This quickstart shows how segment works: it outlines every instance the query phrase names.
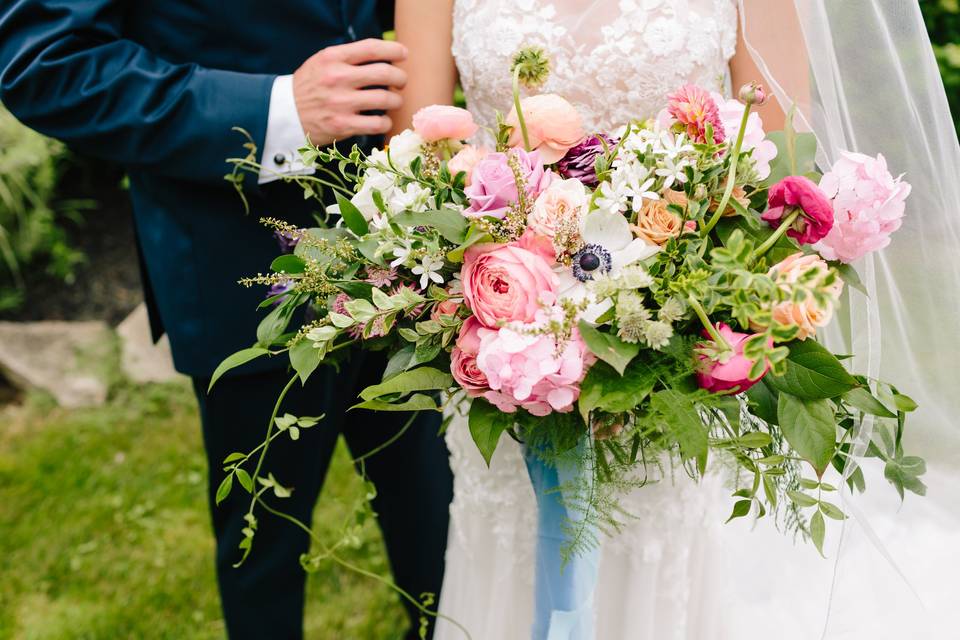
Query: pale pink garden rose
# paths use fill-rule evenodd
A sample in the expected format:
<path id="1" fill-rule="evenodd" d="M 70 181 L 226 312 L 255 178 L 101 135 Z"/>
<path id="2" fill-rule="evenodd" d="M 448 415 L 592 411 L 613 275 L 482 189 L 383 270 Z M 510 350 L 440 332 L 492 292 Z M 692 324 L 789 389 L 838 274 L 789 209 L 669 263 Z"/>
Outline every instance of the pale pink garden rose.
<path id="1" fill-rule="evenodd" d="M 481 340 L 480 333 L 491 331 L 482 327 L 475 317 L 471 316 L 464 321 L 454 347 L 451 353 L 451 373 L 455 380 L 466 392 L 469 397 L 477 397 L 490 390 L 486 376 L 477 366 L 477 356 L 479 352 Z"/>
<path id="2" fill-rule="evenodd" d="M 712 354 L 719 351 L 721 347 L 713 342 L 699 344 L 697 348 L 698 367 L 697 378 L 700 387 L 713 393 L 718 393 L 730 391 L 744 392 L 758 382 L 769 370 L 769 363 L 759 377 L 751 378 L 749 374 L 754 363 L 744 355 L 744 344 L 752 335 L 736 332 L 726 324 L 721 323 L 716 326 L 718 332 L 732 349 L 734 353 L 726 352 L 721 357 Z M 709 332 L 703 331 L 704 337 L 710 338 Z"/>
<path id="3" fill-rule="evenodd" d="M 475 166 L 471 175 L 471 184 L 463 191 L 472 204 L 462 214 L 469 218 L 474 218 L 488 216 L 502 219 L 512 207 L 518 203 L 519 193 L 516 176 L 510 165 L 510 157 L 514 158 L 519 169 L 527 196 L 534 200 L 552 181 L 556 174 L 544 169 L 538 150 L 528 153 L 521 149 L 512 149 L 505 153 L 491 153 L 482 158 Z"/>
<path id="4" fill-rule="evenodd" d="M 478 129 L 471 113 L 464 109 L 447 105 L 432 105 L 423 108 L 416 112 L 412 119 L 414 131 L 418 134 L 427 142 L 436 142 L 442 140 L 465 140 L 473 136 Z"/>
<path id="5" fill-rule="evenodd" d="M 845 263 L 854 262 L 865 255 L 882 249 L 889 245 L 891 234 L 900 228 L 905 209 L 905 202 L 912 189 L 910 184 L 892 176 L 882 155 L 875 157 L 845 151 L 831 169 L 820 181 L 820 188 L 833 203 L 834 211 L 834 227 L 815 247 L 827 260 L 838 260 Z"/>
<path id="6" fill-rule="evenodd" d="M 522 99 L 521 104 L 531 150 L 539 150 L 541 162 L 548 165 L 556 163 L 564 157 L 568 151 L 586 137 L 579 112 L 566 99 L 554 94 L 542 94 Z M 513 128 L 508 143 L 512 147 L 522 147 L 524 142 L 515 106 L 506 119 L 506 123 Z"/>
<path id="7" fill-rule="evenodd" d="M 489 149 L 483 146 L 464 145 L 448 162 L 447 166 L 450 173 L 454 177 L 463 171 L 466 175 L 465 180 L 465 186 L 470 186 L 472 182 L 472 176 L 474 169 L 479 162 L 490 153 Z"/>
<path id="8" fill-rule="evenodd" d="M 527 219 L 528 228 L 539 235 L 552 239 L 556 236 L 558 230 L 569 229 L 578 229 L 583 215 L 587 212 L 589 197 L 583 183 L 575 178 L 559 180 L 554 180 L 547 189 L 540 194 L 534 203 L 532 210 Z"/>
<path id="9" fill-rule="evenodd" d="M 520 243 L 502 244 L 489 243 L 469 247 L 465 253 L 461 277 L 465 302 L 480 323 L 487 327 L 495 327 L 508 322 L 532 322 L 543 299 L 554 300 L 557 287 L 557 280 L 550 263 L 541 252 L 525 249 Z"/>
<path id="10" fill-rule="evenodd" d="M 755 110 L 748 117 L 741 149 L 744 153 L 752 150 L 752 157 L 757 175 L 760 180 L 766 179 L 771 173 L 770 163 L 778 155 L 778 150 L 775 144 L 766 138 L 761 116 Z M 724 98 L 721 94 L 715 92 L 711 95 L 718 107 L 719 116 L 725 130 L 732 144 L 738 134 L 746 106 L 738 100 Z"/>
<path id="11" fill-rule="evenodd" d="M 483 393 L 483 397 L 504 412 L 513 413 L 521 407 L 536 416 L 545 416 L 553 412 L 570 412 L 580 393 L 580 384 L 595 359 L 575 329 L 569 340 L 559 346 L 551 335 L 531 335 L 532 328 L 512 326 L 496 330 L 481 330 L 479 351 L 476 360 L 478 369 L 486 376 L 490 389 Z"/>
<path id="12" fill-rule="evenodd" d="M 834 312 L 835 302 L 839 299 L 843 289 L 843 282 L 839 279 L 826 291 L 831 301 L 823 308 L 810 296 L 799 302 L 786 301 L 779 304 L 772 311 L 773 319 L 780 324 L 799 327 L 797 339 L 805 340 L 816 335 L 818 329 L 828 325 Z M 785 290 L 789 290 L 805 274 L 815 269 L 821 279 L 826 277 L 830 270 L 829 265 L 817 255 L 799 252 L 789 256 L 769 270 L 768 275 Z"/>

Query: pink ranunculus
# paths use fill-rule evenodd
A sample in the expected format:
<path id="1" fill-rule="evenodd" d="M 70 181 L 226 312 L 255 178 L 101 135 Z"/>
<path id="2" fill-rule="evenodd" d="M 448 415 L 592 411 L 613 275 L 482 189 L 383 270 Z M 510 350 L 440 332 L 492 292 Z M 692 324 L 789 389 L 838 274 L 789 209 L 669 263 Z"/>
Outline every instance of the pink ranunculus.
<path id="1" fill-rule="evenodd" d="M 476 366 L 486 376 L 490 389 L 482 396 L 503 411 L 512 414 L 520 406 L 538 417 L 554 412 L 570 412 L 579 396 L 581 382 L 595 359 L 576 330 L 564 344 L 558 345 L 553 336 L 525 331 L 525 326 L 515 326 L 480 331 L 480 345 Z"/>
<path id="2" fill-rule="evenodd" d="M 858 153 L 844 152 L 841 157 L 820 181 L 820 187 L 833 202 L 835 218 L 833 229 L 814 247 L 827 259 L 848 263 L 853 262 L 867 254 L 885 248 L 890 242 L 890 235 L 900 228 L 905 209 L 905 201 L 911 191 L 911 185 L 889 174 L 884 156 L 879 155 L 875 158 Z"/>
<path id="3" fill-rule="evenodd" d="M 488 244 L 474 245 L 466 250 L 461 276 L 465 302 L 479 321 L 486 327 L 497 327 L 501 322 L 532 322 L 542 301 L 552 302 L 555 298 L 557 286 L 556 276 L 551 268 L 551 263 L 536 246 L 533 252 L 518 242 L 507 244 Z"/>
<path id="4" fill-rule="evenodd" d="M 830 201 L 815 183 L 803 176 L 788 176 L 773 186 L 768 193 L 769 209 L 760 217 L 775 228 L 794 210 L 799 210 L 800 214 L 786 234 L 794 239 L 801 244 L 813 244 L 825 237 L 831 229 L 834 223 L 833 208 Z"/>
<path id="5" fill-rule="evenodd" d="M 698 366 L 697 377 L 700 387 L 714 393 L 718 393 L 733 390 L 740 392 L 746 391 L 760 380 L 769 370 L 769 363 L 760 376 L 755 379 L 748 377 L 754 363 L 743 355 L 744 343 L 752 335 L 736 332 L 723 322 L 716 326 L 719 333 L 733 350 L 733 353 L 727 352 L 716 355 L 723 347 L 713 342 L 699 344 L 697 350 Z M 703 335 L 709 338 L 709 333 L 704 330 Z"/>
<path id="6" fill-rule="evenodd" d="M 451 374 L 459 385 L 464 388 L 469 396 L 476 397 L 490 390 L 486 376 L 477 366 L 477 355 L 479 351 L 481 342 L 480 333 L 492 331 L 484 328 L 472 315 L 464 321 L 454 347 L 451 353 Z"/>
<path id="7" fill-rule="evenodd" d="M 748 118 L 741 149 L 744 153 L 752 150 L 751 156 L 759 179 L 764 181 L 770 174 L 771 170 L 770 163 L 778 155 L 778 149 L 772 141 L 767 140 L 760 114 L 753 111 Z M 724 98 L 721 94 L 715 92 L 710 94 L 718 106 L 719 115 L 725 130 L 731 139 L 735 139 L 738 134 L 746 106 L 738 100 Z"/>
<path id="8" fill-rule="evenodd" d="M 478 129 L 470 112 L 464 109 L 447 105 L 432 105 L 423 108 L 416 112 L 412 119 L 414 131 L 418 134 L 427 142 L 434 142 L 447 139 L 454 140 L 464 140 L 473 136 Z"/>
<path id="9" fill-rule="evenodd" d="M 540 160 L 545 164 L 556 163 L 584 138 L 585 134 L 581 118 L 576 109 L 566 99 L 554 94 L 541 94 L 522 99 L 521 104 L 531 150 L 540 150 Z M 524 142 L 515 106 L 506 119 L 506 123 L 513 128 L 508 143 L 511 147 L 522 147 Z"/>
<path id="10" fill-rule="evenodd" d="M 544 170 L 537 151 L 528 153 L 520 149 L 513 149 L 506 153 L 491 153 L 480 160 L 473 170 L 470 186 L 464 190 L 472 205 L 462 213 L 468 217 L 478 217 L 489 216 L 502 219 L 511 207 L 517 204 L 519 197 L 517 180 L 509 161 L 511 156 L 515 158 L 520 170 L 528 198 L 534 199 L 549 185 L 555 174 Z"/>
<path id="11" fill-rule="evenodd" d="M 708 123 L 712 128 L 713 132 L 713 143 L 719 144 L 726 139 L 724 126 L 721 120 L 717 104 L 708 92 L 702 88 L 692 84 L 688 84 L 668 96 L 668 113 L 675 120 L 685 127 L 687 135 L 696 142 L 706 142 L 706 132 Z"/>
<path id="12" fill-rule="evenodd" d="M 480 161 L 490 153 L 489 149 L 482 146 L 478 147 L 471 145 L 466 145 L 448 161 L 447 167 L 453 177 L 462 172 L 466 173 L 465 182 L 465 186 L 470 186 L 472 182 L 472 174 L 475 167 Z"/>

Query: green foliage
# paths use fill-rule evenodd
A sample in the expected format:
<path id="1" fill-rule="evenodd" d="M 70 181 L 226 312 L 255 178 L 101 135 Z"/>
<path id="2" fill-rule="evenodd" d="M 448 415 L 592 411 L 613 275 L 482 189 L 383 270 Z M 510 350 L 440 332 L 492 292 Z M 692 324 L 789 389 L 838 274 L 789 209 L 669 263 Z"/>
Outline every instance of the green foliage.
<path id="1" fill-rule="evenodd" d="M 69 283 L 73 277 L 75 266 L 82 261 L 82 255 L 69 246 L 62 223 L 66 219 L 78 220 L 80 210 L 90 205 L 84 202 L 56 201 L 58 181 L 62 174 L 64 151 L 62 145 L 33 132 L 20 124 L 0 105 L 0 311 L 20 305 L 25 295 L 23 271 L 42 264 L 47 273 Z"/>
<path id="2" fill-rule="evenodd" d="M 474 399 L 471 404 L 469 416 L 469 427 L 471 435 L 488 466 L 503 432 L 512 427 L 515 422 L 515 416 L 502 412 L 494 406 L 482 399 Z"/>
<path id="3" fill-rule="evenodd" d="M 960 0 L 923 0 L 920 5 L 937 58 L 955 122 L 960 130 Z"/>

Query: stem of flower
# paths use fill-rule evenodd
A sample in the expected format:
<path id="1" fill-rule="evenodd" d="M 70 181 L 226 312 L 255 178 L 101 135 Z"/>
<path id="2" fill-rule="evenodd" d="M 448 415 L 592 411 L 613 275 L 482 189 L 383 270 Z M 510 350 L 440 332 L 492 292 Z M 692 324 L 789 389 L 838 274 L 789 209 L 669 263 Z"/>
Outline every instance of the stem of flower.
<path id="1" fill-rule="evenodd" d="M 694 311 L 700 320 L 705 329 L 716 343 L 722 345 L 725 350 L 732 351 L 732 347 L 723 337 L 709 319 L 704 309 L 698 300 L 690 294 L 688 301 Z"/>
<path id="2" fill-rule="evenodd" d="M 795 209 L 787 215 L 787 216 L 770 237 L 754 251 L 748 262 L 751 264 L 768 252 L 776 243 L 790 228 L 797 219 L 801 213 L 800 209 Z"/>
<path id="3" fill-rule="evenodd" d="M 721 200 L 716 210 L 701 232 L 702 237 L 706 237 L 719 221 L 723 215 L 735 188 L 736 178 L 743 141 L 748 119 L 751 112 L 751 105 L 746 105 L 744 109 L 743 115 L 737 137 L 731 155 L 731 163 L 728 175 L 726 187 Z M 701 246 L 705 248 L 706 242 Z"/>
<path id="4" fill-rule="evenodd" d="M 525 150 L 530 151 L 529 137 L 525 121 L 522 110 L 520 96 L 520 86 L 519 79 L 521 70 L 520 65 L 516 65 L 514 70 L 513 79 L 513 91 L 514 103 L 517 114 L 518 121 L 522 136 Z"/>

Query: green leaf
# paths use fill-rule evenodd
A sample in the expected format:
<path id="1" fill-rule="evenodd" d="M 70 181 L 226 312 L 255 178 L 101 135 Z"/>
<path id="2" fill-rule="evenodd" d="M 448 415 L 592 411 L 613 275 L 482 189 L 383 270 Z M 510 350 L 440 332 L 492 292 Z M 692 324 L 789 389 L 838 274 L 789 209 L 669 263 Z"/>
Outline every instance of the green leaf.
<path id="1" fill-rule="evenodd" d="M 634 360 L 627 367 L 622 376 L 604 362 L 595 363 L 588 372 L 581 386 L 581 392 L 578 402 L 579 409 L 584 421 L 588 420 L 590 412 L 596 409 L 612 413 L 626 412 L 635 409 L 644 401 L 654 388 L 658 380 L 658 372 L 640 360 Z"/>
<path id="2" fill-rule="evenodd" d="M 862 387 L 857 387 L 843 394 L 842 398 L 845 403 L 865 413 L 881 417 L 892 418 L 896 418 L 896 414 L 889 410 L 866 389 Z"/>
<path id="3" fill-rule="evenodd" d="M 580 333 L 588 348 L 600 359 L 608 363 L 622 376 L 626 367 L 639 352 L 641 345 L 628 343 L 611 334 L 603 333 L 582 319 L 579 323 Z"/>
<path id="4" fill-rule="evenodd" d="M 412 360 L 416 347 L 412 344 L 408 344 L 392 355 L 388 361 L 382 377 L 383 382 L 406 370 Z"/>
<path id="5" fill-rule="evenodd" d="M 322 361 L 322 354 L 321 349 L 315 347 L 312 340 L 302 339 L 291 347 L 288 353 L 291 365 L 300 378 L 302 384 L 305 384 L 310 376 L 316 369 Z"/>
<path id="6" fill-rule="evenodd" d="M 459 245 L 465 241 L 469 222 L 459 211 L 445 208 L 437 210 L 422 212 L 415 212 L 407 211 L 394 216 L 391 221 L 396 224 L 408 227 L 425 226 L 434 228 L 444 238 L 454 244 Z"/>
<path id="7" fill-rule="evenodd" d="M 208 388 L 208 394 L 214 385 L 224 374 L 233 369 L 243 365 L 257 358 L 270 353 L 268 349 L 260 347 L 253 347 L 238 351 L 224 359 L 216 369 L 211 378 Z"/>
<path id="8" fill-rule="evenodd" d="M 811 537 L 818 551 L 823 555 L 823 546 L 825 538 L 825 522 L 820 511 L 816 511 L 810 519 L 810 531 Z"/>
<path id="9" fill-rule="evenodd" d="M 760 382 L 752 386 L 746 393 L 751 405 L 751 413 L 768 424 L 773 425 L 777 425 L 777 414 L 778 392 L 771 389 L 763 379 Z"/>
<path id="10" fill-rule="evenodd" d="M 513 426 L 515 418 L 510 414 L 504 413 L 494 406 L 482 399 L 473 399 L 471 406 L 468 421 L 471 435 L 488 466 L 495 451 L 500 438 L 504 431 Z"/>
<path id="11" fill-rule="evenodd" d="M 215 501 L 217 505 L 223 502 L 229 495 L 232 489 L 233 483 L 233 474 L 231 473 L 226 476 L 219 486 L 216 493 Z"/>
<path id="12" fill-rule="evenodd" d="M 765 182 L 772 185 L 790 175 L 805 175 L 815 170 L 815 159 L 817 147 L 816 138 L 812 133 L 803 133 L 797 134 L 790 129 L 783 131 L 770 132 L 766 137 L 778 147 L 778 155 L 771 164 L 771 173 Z"/>
<path id="13" fill-rule="evenodd" d="M 819 477 L 825 471 L 834 455 L 836 443 L 836 426 L 833 408 L 828 400 L 806 401 L 787 393 L 781 393 L 778 408 L 779 423 L 785 437 L 793 449 L 813 466 Z"/>
<path id="14" fill-rule="evenodd" d="M 733 510 L 730 516 L 725 523 L 729 523 L 733 519 L 745 516 L 749 513 L 752 502 L 751 500 L 739 500 L 734 505 Z"/>
<path id="15" fill-rule="evenodd" d="M 906 457 L 901 459 L 888 461 L 884 468 L 884 476 L 896 489 L 901 498 L 904 499 L 904 491 L 908 490 L 922 496 L 926 494 L 926 485 L 917 477 L 926 471 L 925 464 L 922 459 L 914 457 Z"/>
<path id="16" fill-rule="evenodd" d="M 672 389 L 655 392 L 651 397 L 651 406 L 665 418 L 664 431 L 676 440 L 680 448 L 681 456 L 684 460 L 691 459 L 696 459 L 698 468 L 701 474 L 705 471 L 708 452 L 708 431 L 701 419 L 694 404 L 687 395 Z"/>
<path id="17" fill-rule="evenodd" d="M 359 394 L 363 400 L 370 400 L 392 394 L 406 394 L 416 391 L 447 389 L 453 385 L 453 379 L 450 374 L 430 367 L 420 367 L 397 375 L 382 383 L 368 387 Z"/>
<path id="18" fill-rule="evenodd" d="M 907 413 L 914 411 L 918 408 L 918 404 L 910 397 L 897 392 L 894 395 L 894 401 L 898 410 Z"/>
<path id="19" fill-rule="evenodd" d="M 233 462 L 246 458 L 248 455 L 240 452 L 235 452 L 230 454 L 224 459 L 223 464 L 226 465 Z"/>
<path id="20" fill-rule="evenodd" d="M 236 475 L 238 480 L 243 488 L 249 493 L 253 493 L 254 487 L 254 483 L 251 477 L 248 472 L 241 468 L 236 469 Z"/>
<path id="21" fill-rule="evenodd" d="M 769 445 L 772 441 L 770 434 L 760 431 L 747 433 L 738 438 L 740 445 L 746 448 L 761 448 Z"/>
<path id="22" fill-rule="evenodd" d="M 341 216 L 347 228 L 359 237 L 366 235 L 369 231 L 368 223 L 358 208 L 349 200 L 337 192 L 336 197 Z"/>
<path id="23" fill-rule="evenodd" d="M 271 265 L 271 270 L 275 272 L 289 274 L 302 274 L 305 270 L 305 262 L 301 257 L 294 255 L 283 255 L 276 258 Z"/>
<path id="24" fill-rule="evenodd" d="M 862 281 L 858 273 L 853 266 L 837 261 L 832 261 L 828 264 L 836 269 L 845 284 L 861 292 L 865 295 L 869 295 L 868 291 Z"/>
<path id="25" fill-rule="evenodd" d="M 807 400 L 835 398 L 858 386 L 857 380 L 850 375 L 836 357 L 816 341 L 810 339 L 802 341 L 796 341 L 789 344 L 790 353 L 786 360 L 786 371 L 783 376 L 767 375 L 764 380 L 777 390 Z"/>
<path id="26" fill-rule="evenodd" d="M 836 520 L 844 520 L 846 517 L 841 509 L 831 503 L 821 501 L 819 504 L 819 511 L 829 518 Z"/>
<path id="27" fill-rule="evenodd" d="M 488 232 L 479 230 L 475 227 L 471 226 L 468 231 L 465 240 L 456 248 L 448 252 L 447 259 L 454 263 L 462 263 L 464 258 L 464 252 L 471 246 L 482 243 L 493 242 L 493 238 Z"/>
<path id="28" fill-rule="evenodd" d="M 792 502 L 801 508 L 813 506 L 817 504 L 817 500 L 814 498 L 802 492 L 792 490 L 788 490 L 786 493 Z"/>
<path id="29" fill-rule="evenodd" d="M 353 406 L 349 410 L 360 409 L 364 409 L 376 411 L 410 411 L 433 410 L 439 410 L 434 399 L 428 395 L 422 394 L 413 394 L 410 398 L 403 402 L 397 403 L 392 403 L 377 399 L 368 400 Z"/>
<path id="30" fill-rule="evenodd" d="M 259 324 L 257 330 L 257 340 L 259 346 L 266 347 L 273 345 L 286 330 L 294 312 L 299 305 L 300 296 L 293 296 L 282 303 L 270 312 Z"/>

